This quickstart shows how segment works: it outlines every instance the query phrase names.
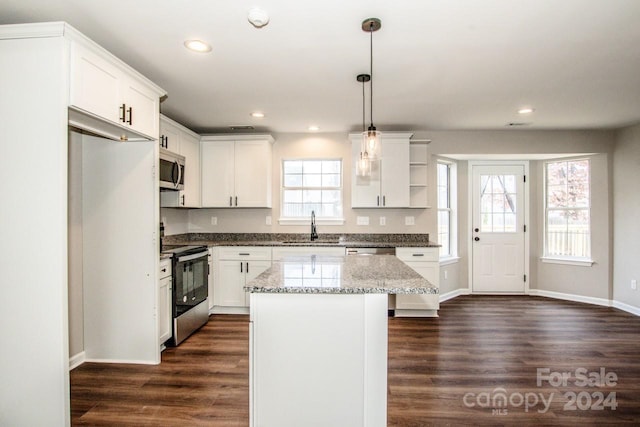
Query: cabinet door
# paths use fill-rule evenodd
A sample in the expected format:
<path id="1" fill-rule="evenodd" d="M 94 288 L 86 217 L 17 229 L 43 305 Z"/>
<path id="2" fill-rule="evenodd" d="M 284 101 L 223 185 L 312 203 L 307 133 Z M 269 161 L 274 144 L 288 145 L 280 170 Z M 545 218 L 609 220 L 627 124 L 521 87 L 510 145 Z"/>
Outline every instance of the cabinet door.
<path id="1" fill-rule="evenodd" d="M 380 192 L 380 162 L 376 161 L 372 162 L 371 169 L 371 175 L 364 177 L 357 175 L 357 162 L 360 155 L 361 143 L 359 139 L 352 140 L 352 193 L 351 195 L 353 208 L 373 207 L 377 207 L 381 205 Z"/>
<path id="2" fill-rule="evenodd" d="M 159 284 L 158 303 L 158 325 L 159 341 L 161 345 L 172 336 L 172 277 L 167 277 L 160 280 Z"/>
<path id="3" fill-rule="evenodd" d="M 409 139 L 383 139 L 381 150 L 381 183 L 380 187 L 381 199 L 381 206 L 388 207 L 410 207 L 410 152 Z"/>
<path id="4" fill-rule="evenodd" d="M 125 125 L 121 119 L 122 113 L 120 109 L 122 102 L 121 84 L 122 74 L 117 67 L 97 54 L 81 46 L 74 44 L 71 50 L 71 67 L 70 100 L 71 105 L 115 123 Z"/>
<path id="5" fill-rule="evenodd" d="M 215 290 L 214 279 L 215 281 L 214 260 L 213 262 L 214 256 L 213 249 L 209 247 L 208 264 L 209 269 L 208 282 L 208 307 L 210 311 L 214 305 L 214 294 Z"/>
<path id="6" fill-rule="evenodd" d="M 201 162 L 202 168 L 201 173 L 202 207 L 231 207 L 234 201 L 234 141 L 208 141 L 201 144 Z"/>
<path id="7" fill-rule="evenodd" d="M 169 123 L 161 119 L 160 124 L 160 135 L 163 137 L 161 142 L 163 142 L 166 144 L 162 148 L 166 149 L 175 153 L 180 153 L 180 131 L 176 127 Z"/>
<path id="8" fill-rule="evenodd" d="M 180 204 L 184 207 L 200 207 L 201 188 L 200 183 L 200 149 L 199 140 L 188 134 L 182 133 L 180 140 L 180 149 L 179 153 L 185 157 L 185 173 L 184 184 L 185 190 L 180 192 Z"/>
<path id="9" fill-rule="evenodd" d="M 409 295 L 405 294 L 398 294 L 396 297 L 396 309 L 402 309 L 425 310 L 435 310 L 439 309 L 439 294 L 413 294 Z M 438 262 L 404 262 L 409 266 L 434 285 L 439 287 L 439 266 Z"/>
<path id="10" fill-rule="evenodd" d="M 159 131 L 159 99 L 156 93 L 143 83 L 131 78 L 127 78 L 123 80 L 123 102 L 126 106 L 126 112 L 125 117 L 127 124 L 134 130 L 153 139 L 158 139 Z"/>
<path id="11" fill-rule="evenodd" d="M 236 141 L 235 146 L 235 185 L 234 206 L 241 207 L 257 207 L 270 208 L 272 205 L 271 201 L 272 163 L 272 153 L 270 141 Z M 235 202 L 235 197 L 237 197 L 237 205 Z"/>
<path id="12" fill-rule="evenodd" d="M 244 286 L 245 282 L 245 262 L 234 260 L 222 260 L 217 263 L 218 273 L 218 279 L 214 284 L 214 305 L 228 307 L 246 307 Z"/>
<path id="13" fill-rule="evenodd" d="M 246 284 L 252 280 L 257 277 L 257 276 L 271 267 L 271 261 L 249 261 L 244 264 L 247 266 L 245 273 L 246 273 Z M 250 296 L 250 292 L 245 292 L 245 306 L 249 307 Z"/>

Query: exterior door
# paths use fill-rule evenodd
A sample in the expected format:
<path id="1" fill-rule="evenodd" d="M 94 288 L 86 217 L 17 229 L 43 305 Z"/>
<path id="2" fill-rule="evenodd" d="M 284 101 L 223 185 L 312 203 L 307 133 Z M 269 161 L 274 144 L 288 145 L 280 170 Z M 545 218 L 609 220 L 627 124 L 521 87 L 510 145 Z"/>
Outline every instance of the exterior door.
<path id="1" fill-rule="evenodd" d="M 472 264 L 473 292 L 504 293 L 524 293 L 526 288 L 525 265 L 524 165 L 508 165 L 472 165 Z"/>

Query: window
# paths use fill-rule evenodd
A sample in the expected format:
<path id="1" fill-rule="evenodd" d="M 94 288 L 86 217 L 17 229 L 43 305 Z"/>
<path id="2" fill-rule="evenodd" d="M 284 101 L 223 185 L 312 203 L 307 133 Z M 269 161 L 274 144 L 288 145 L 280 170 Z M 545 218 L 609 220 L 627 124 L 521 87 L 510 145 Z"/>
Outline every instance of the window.
<path id="1" fill-rule="evenodd" d="M 322 159 L 318 160 L 283 160 L 282 215 L 281 220 L 309 220 L 313 210 L 318 220 L 337 220 L 342 221 L 342 161 L 338 159 Z"/>
<path id="2" fill-rule="evenodd" d="M 545 164 L 545 257 L 589 260 L 591 255 L 590 248 L 590 164 L 588 159 L 550 162 Z"/>
<path id="3" fill-rule="evenodd" d="M 455 164 L 442 161 L 437 161 L 437 197 L 438 219 L 437 229 L 438 231 L 438 243 L 441 245 L 440 250 L 440 258 L 453 258 L 457 256 L 456 237 L 456 209 L 455 201 L 456 187 L 456 173 Z"/>

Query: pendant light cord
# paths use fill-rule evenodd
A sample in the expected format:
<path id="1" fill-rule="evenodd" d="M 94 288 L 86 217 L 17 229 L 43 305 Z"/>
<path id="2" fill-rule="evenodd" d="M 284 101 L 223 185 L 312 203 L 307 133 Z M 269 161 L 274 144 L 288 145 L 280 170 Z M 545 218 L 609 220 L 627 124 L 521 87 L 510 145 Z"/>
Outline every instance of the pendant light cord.
<path id="1" fill-rule="evenodd" d="M 370 109 L 371 127 L 373 127 L 373 70 L 373 33 L 373 21 L 370 24 L 370 74 L 371 78 L 370 87 Z"/>

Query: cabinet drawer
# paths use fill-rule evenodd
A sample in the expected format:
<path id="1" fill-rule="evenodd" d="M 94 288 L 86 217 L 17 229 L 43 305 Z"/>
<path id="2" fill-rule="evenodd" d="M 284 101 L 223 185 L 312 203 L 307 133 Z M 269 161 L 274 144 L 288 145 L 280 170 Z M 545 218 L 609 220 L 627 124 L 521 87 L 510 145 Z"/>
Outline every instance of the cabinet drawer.
<path id="1" fill-rule="evenodd" d="M 271 260 L 272 251 L 270 247 L 237 246 L 233 246 L 231 247 L 222 247 L 218 248 L 219 260 Z"/>
<path id="2" fill-rule="evenodd" d="M 396 248 L 396 256 L 400 259 L 404 261 L 439 261 L 439 248 L 435 247 L 431 248 L 423 247 L 417 247 L 413 248 Z"/>
<path id="3" fill-rule="evenodd" d="M 329 247 L 299 246 L 297 247 L 274 247 L 272 252 L 273 260 L 276 261 L 288 256 L 308 256 L 312 255 L 327 256 L 345 256 L 345 247 Z"/>
<path id="4" fill-rule="evenodd" d="M 172 269 L 171 258 L 161 259 L 159 266 L 159 274 L 158 278 L 161 279 L 166 277 L 170 277 L 172 274 Z"/>

